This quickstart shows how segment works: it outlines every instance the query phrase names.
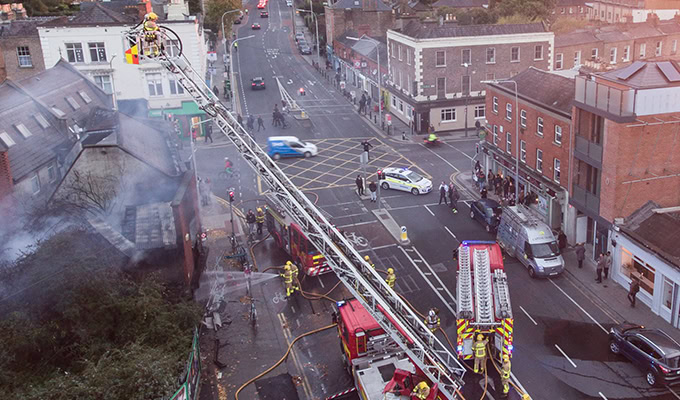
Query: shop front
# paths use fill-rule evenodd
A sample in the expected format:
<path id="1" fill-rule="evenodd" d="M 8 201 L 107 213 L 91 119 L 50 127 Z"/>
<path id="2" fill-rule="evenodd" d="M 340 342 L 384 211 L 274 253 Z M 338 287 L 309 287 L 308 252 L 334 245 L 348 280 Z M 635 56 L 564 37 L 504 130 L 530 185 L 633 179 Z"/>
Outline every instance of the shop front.
<path id="1" fill-rule="evenodd" d="M 179 134 L 182 139 L 188 139 L 190 136 L 191 126 L 198 124 L 198 136 L 203 136 L 205 127 L 205 124 L 199 124 L 208 116 L 205 112 L 201 110 L 195 102 L 191 101 L 183 101 L 181 107 L 175 108 L 150 109 L 148 116 L 151 118 L 166 118 L 171 117 L 179 126 Z"/>
<path id="2" fill-rule="evenodd" d="M 612 278 L 625 289 L 629 289 L 633 275 L 640 278 L 640 291 L 637 295 L 637 301 L 641 302 L 650 307 L 651 311 L 658 315 L 678 329 L 680 325 L 680 269 L 657 254 L 642 243 L 623 232 L 615 229 L 612 233 L 611 250 L 613 257 L 613 269 Z"/>
<path id="3" fill-rule="evenodd" d="M 519 177 L 519 189 L 525 196 L 531 193 L 536 195 L 537 201 L 529 206 L 542 217 L 545 223 L 555 230 L 564 229 L 567 223 L 566 218 L 567 211 L 565 207 L 568 203 L 568 191 L 536 172 L 527 170 L 520 164 Z M 490 145 L 485 141 L 481 141 L 480 164 L 487 175 L 490 169 L 495 174 L 510 178 L 514 182 L 516 176 L 515 169 L 515 159 L 497 150 L 495 146 Z"/>

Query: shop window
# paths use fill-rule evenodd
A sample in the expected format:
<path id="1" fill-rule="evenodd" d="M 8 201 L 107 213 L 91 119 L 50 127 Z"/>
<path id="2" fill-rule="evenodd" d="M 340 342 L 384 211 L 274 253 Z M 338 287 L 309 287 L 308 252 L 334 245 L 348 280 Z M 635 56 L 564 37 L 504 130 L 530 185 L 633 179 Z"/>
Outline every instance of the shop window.
<path id="1" fill-rule="evenodd" d="M 672 309 L 673 290 L 674 284 L 672 281 L 665 277 L 664 276 L 663 284 L 662 301 L 662 305 L 668 309 Z"/>
<path id="2" fill-rule="evenodd" d="M 654 292 L 655 269 L 633 255 L 629 250 L 622 248 L 622 258 L 621 273 L 629 279 L 631 279 L 631 273 L 637 273 L 640 277 L 640 284 L 641 290 L 643 290 L 651 296 L 653 296 Z"/>

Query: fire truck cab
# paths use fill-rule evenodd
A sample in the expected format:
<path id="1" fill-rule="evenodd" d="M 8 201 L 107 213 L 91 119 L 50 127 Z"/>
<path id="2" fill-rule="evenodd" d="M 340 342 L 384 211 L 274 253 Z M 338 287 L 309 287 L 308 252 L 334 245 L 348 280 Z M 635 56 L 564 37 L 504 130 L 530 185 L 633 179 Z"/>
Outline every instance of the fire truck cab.
<path id="1" fill-rule="evenodd" d="M 325 259 L 309 241 L 304 234 L 302 229 L 289 217 L 281 207 L 278 207 L 271 197 L 267 197 L 267 206 L 265 223 L 268 231 L 274 239 L 277 246 L 287 252 L 290 256 L 293 262 L 297 264 L 303 273 L 310 276 L 315 276 L 332 271 L 331 267 L 327 265 Z"/>
<path id="2" fill-rule="evenodd" d="M 491 241 L 463 241 L 458 249 L 457 294 L 457 352 L 460 359 L 474 359 L 472 345 L 477 335 L 482 334 L 489 339 L 491 353 L 497 360 L 501 361 L 504 354 L 512 357 L 513 345 L 513 317 L 506 274 L 504 270 L 502 253 L 498 243 Z"/>
<path id="3" fill-rule="evenodd" d="M 432 385 L 425 377 L 418 373 L 417 369 L 408 357 L 385 332 L 370 314 L 356 299 L 337 302 L 334 318 L 337 322 L 338 333 L 345 366 L 354 379 L 361 400 L 409 400 L 417 398 L 411 396 L 414 387 L 422 381 L 426 381 L 431 390 L 426 400 L 444 399 L 440 396 L 436 383 Z"/>

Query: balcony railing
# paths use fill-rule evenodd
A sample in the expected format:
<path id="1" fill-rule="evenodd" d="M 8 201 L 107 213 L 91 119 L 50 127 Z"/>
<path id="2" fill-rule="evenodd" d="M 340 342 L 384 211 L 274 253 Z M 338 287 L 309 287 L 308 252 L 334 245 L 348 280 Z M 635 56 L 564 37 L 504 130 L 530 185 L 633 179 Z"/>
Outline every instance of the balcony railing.
<path id="1" fill-rule="evenodd" d="M 583 77 L 576 77 L 575 82 L 575 100 L 581 103 L 601 110 L 613 115 L 623 117 L 630 117 L 634 116 L 635 104 L 635 91 L 631 89 L 623 90 L 604 85 Z"/>
<path id="2" fill-rule="evenodd" d="M 575 153 L 580 154 L 587 157 L 600 163 L 602 162 L 602 158 L 603 148 L 602 146 L 588 140 L 582 136 L 576 135 Z"/>
<path id="3" fill-rule="evenodd" d="M 582 205 L 587 209 L 595 213 L 599 214 L 599 209 L 600 201 L 599 197 L 587 191 L 579 186 L 574 184 L 572 194 L 572 200 Z"/>

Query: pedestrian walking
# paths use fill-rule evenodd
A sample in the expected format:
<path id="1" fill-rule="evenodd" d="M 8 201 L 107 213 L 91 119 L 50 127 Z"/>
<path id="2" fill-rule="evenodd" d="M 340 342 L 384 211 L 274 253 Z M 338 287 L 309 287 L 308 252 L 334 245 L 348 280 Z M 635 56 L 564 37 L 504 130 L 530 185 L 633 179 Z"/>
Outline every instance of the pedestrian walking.
<path id="1" fill-rule="evenodd" d="M 439 191 L 440 195 L 439 200 L 439 206 L 442 202 L 443 199 L 444 203 L 444 204 L 448 204 L 447 202 L 448 184 L 447 186 L 443 180 L 439 187 Z"/>
<path id="2" fill-rule="evenodd" d="M 359 112 L 360 114 L 364 114 L 365 113 L 366 99 L 365 94 L 362 93 L 362 96 L 359 102 Z"/>
<path id="3" fill-rule="evenodd" d="M 604 267 L 603 272 L 603 276 L 604 280 L 607 280 L 610 269 L 612 265 L 613 260 L 612 259 L 611 252 L 607 251 L 605 258 L 605 261 L 603 267 Z"/>
<path id="4" fill-rule="evenodd" d="M 252 209 L 249 209 L 249 210 L 246 216 L 246 221 L 248 225 L 248 236 L 252 235 L 256 222 L 256 217 Z"/>
<path id="5" fill-rule="evenodd" d="M 577 258 L 578 263 L 578 267 L 579 269 L 583 267 L 583 262 L 585 258 L 585 250 L 584 243 L 577 243 L 575 247 L 575 251 Z"/>
<path id="6" fill-rule="evenodd" d="M 263 120 L 261 116 L 258 116 L 257 120 L 258 126 L 258 132 L 260 131 L 260 127 L 262 130 L 266 130 Z"/>
<path id="7" fill-rule="evenodd" d="M 213 88 L 213 92 L 217 98 L 218 96 L 219 98 L 219 91 L 217 86 L 215 85 Z"/>
<path id="8" fill-rule="evenodd" d="M 558 242 L 558 246 L 561 252 L 565 251 L 564 250 L 567 246 L 567 239 L 566 234 L 562 231 L 564 230 L 560 229 L 557 236 Z M 520 199 L 520 204 L 522 203 Z M 521 199 L 521 194 L 520 197 Z"/>
<path id="9" fill-rule="evenodd" d="M 368 140 L 365 140 L 361 142 L 361 144 L 363 147 L 363 151 L 366 152 L 368 160 L 370 160 L 370 156 L 369 149 L 373 147 Z"/>
<path id="10" fill-rule="evenodd" d="M 371 106 L 372 100 L 369 94 L 366 99 L 366 111 L 369 112 L 371 111 Z"/>
<path id="11" fill-rule="evenodd" d="M 478 182 L 480 193 L 485 187 L 486 176 L 481 169 L 477 172 L 477 184 Z"/>
<path id="12" fill-rule="evenodd" d="M 280 125 L 280 112 L 279 112 L 277 107 L 275 107 L 275 108 L 272 115 L 272 126 L 276 127 Z"/>
<path id="13" fill-rule="evenodd" d="M 213 132 L 213 128 L 211 124 L 206 125 L 205 142 L 206 144 L 208 141 L 209 138 L 210 140 L 210 142 L 213 143 L 212 132 Z"/>
<path id="14" fill-rule="evenodd" d="M 630 303 L 631 303 L 631 307 L 635 308 L 636 300 L 636 296 L 640 289 L 640 282 L 639 276 L 632 274 L 631 275 L 631 282 L 628 294 L 627 296 Z"/>
<path id="15" fill-rule="evenodd" d="M 375 182 L 371 181 L 368 186 L 370 193 L 371 198 L 371 202 L 376 202 L 377 197 L 376 196 L 377 189 L 377 185 Z"/>
<path id="16" fill-rule="evenodd" d="M 453 213 L 458 213 L 458 210 L 457 203 L 460 197 L 460 196 L 455 185 L 451 183 L 449 186 L 449 198 Z"/>
<path id="17" fill-rule="evenodd" d="M 195 144 L 197 137 L 197 129 L 195 126 L 191 131 L 192 140 Z"/>
<path id="18" fill-rule="evenodd" d="M 508 177 L 506 177 L 503 182 L 503 197 L 507 197 L 509 191 L 510 181 Z"/>
<path id="19" fill-rule="evenodd" d="M 484 187 L 480 192 L 481 198 L 483 199 L 487 199 L 488 197 L 488 191 L 486 187 Z"/>
<path id="20" fill-rule="evenodd" d="M 487 176 L 488 187 L 493 188 L 495 181 L 495 176 L 492 170 L 493 169 L 489 169 Z"/>
<path id="21" fill-rule="evenodd" d="M 364 186 L 362 177 L 359 175 L 357 175 L 357 177 L 355 181 L 356 183 L 358 195 L 360 196 L 364 195 Z"/>
<path id="22" fill-rule="evenodd" d="M 601 254 L 597 261 L 596 271 L 597 275 L 596 282 L 598 283 L 602 283 L 602 275 L 604 267 L 606 260 L 605 254 Z"/>

